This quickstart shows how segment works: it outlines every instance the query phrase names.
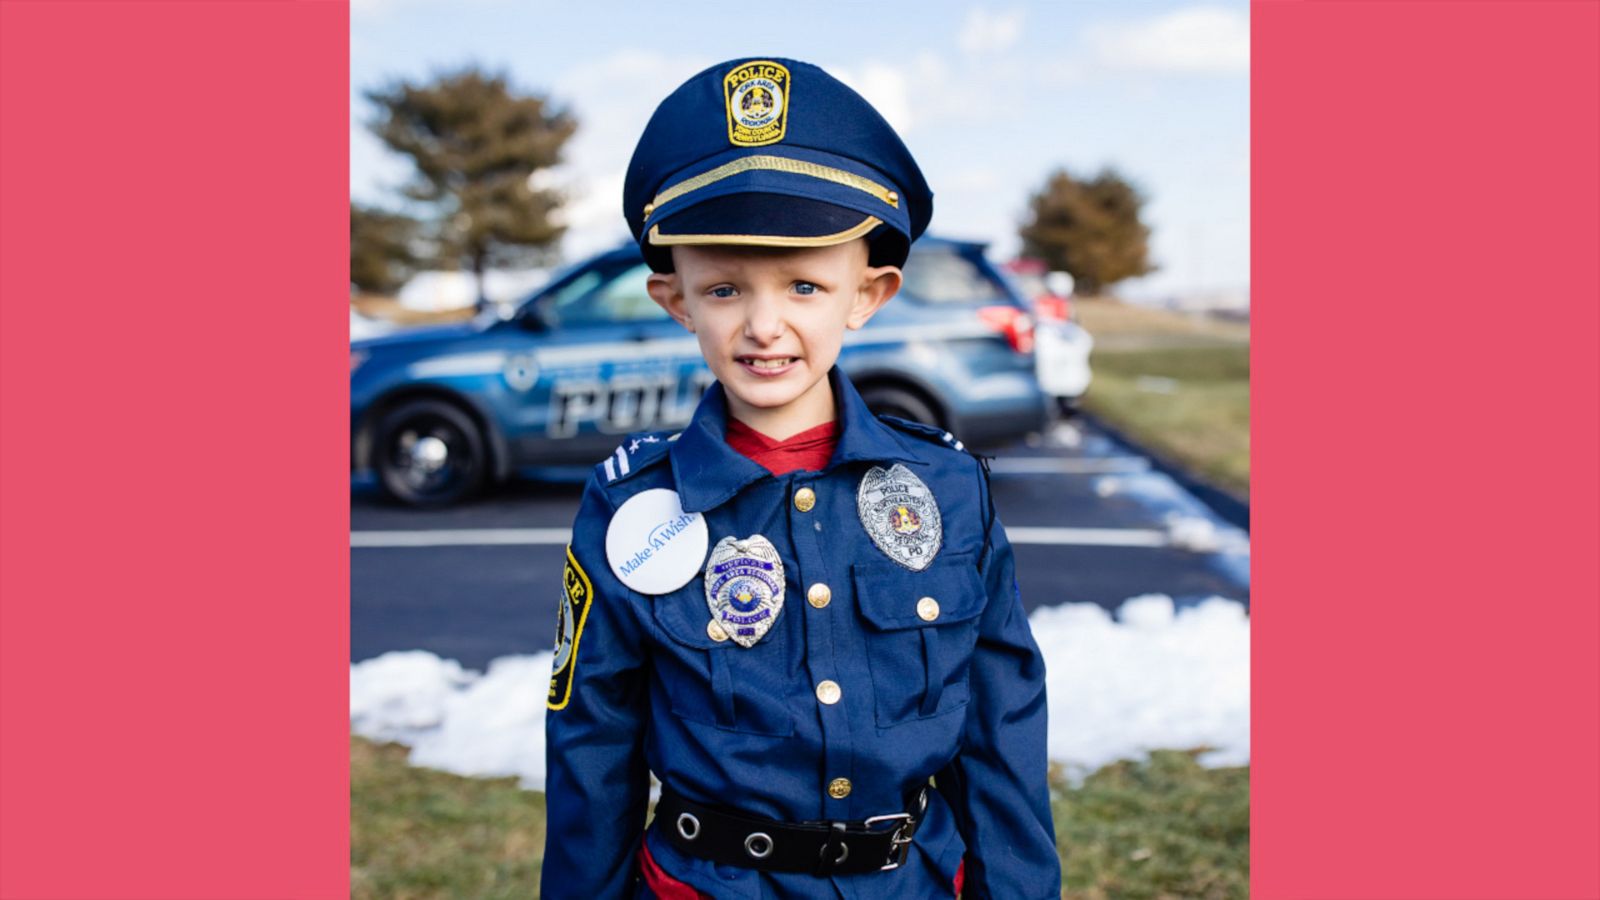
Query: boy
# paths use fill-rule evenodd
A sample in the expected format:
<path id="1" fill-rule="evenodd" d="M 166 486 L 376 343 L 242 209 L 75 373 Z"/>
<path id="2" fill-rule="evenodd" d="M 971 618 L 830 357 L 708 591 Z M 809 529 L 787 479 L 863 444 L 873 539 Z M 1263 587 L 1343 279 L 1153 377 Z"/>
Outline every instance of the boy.
<path id="1" fill-rule="evenodd" d="M 871 414 L 835 364 L 845 330 L 859 328 L 898 291 L 909 246 L 931 218 L 931 193 L 909 152 L 870 104 L 815 66 L 780 58 L 723 62 L 691 78 L 658 106 L 637 147 L 625 183 L 625 214 L 651 268 L 650 296 L 695 336 L 716 380 L 682 433 L 635 435 L 594 471 L 573 528 L 547 716 L 548 834 L 541 891 L 549 897 L 902 897 L 1058 898 L 1061 881 L 1046 785 L 1044 669 L 1014 585 L 1012 552 L 993 511 L 984 467 L 947 433 Z M 663 783 L 651 828 L 644 830 L 650 771 Z"/>

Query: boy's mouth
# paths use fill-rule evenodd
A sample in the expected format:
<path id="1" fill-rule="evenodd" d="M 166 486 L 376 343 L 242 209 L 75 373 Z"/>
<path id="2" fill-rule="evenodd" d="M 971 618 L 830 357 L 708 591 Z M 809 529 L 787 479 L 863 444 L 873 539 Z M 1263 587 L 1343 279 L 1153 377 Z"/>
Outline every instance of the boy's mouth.
<path id="1" fill-rule="evenodd" d="M 774 376 L 783 373 L 798 361 L 798 357 L 774 357 L 740 356 L 735 359 L 748 371 L 760 376 Z"/>

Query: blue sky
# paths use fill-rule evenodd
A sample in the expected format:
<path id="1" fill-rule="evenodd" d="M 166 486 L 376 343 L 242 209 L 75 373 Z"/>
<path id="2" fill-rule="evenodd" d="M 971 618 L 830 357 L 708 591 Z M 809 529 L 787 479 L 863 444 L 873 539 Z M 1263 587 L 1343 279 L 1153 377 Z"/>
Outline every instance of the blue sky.
<path id="1" fill-rule="evenodd" d="M 825 2 L 774 4 L 590 2 L 554 4 L 500 0 L 353 0 L 351 12 L 351 196 L 366 202 L 394 202 L 389 189 L 406 179 L 409 164 L 387 152 L 361 125 L 371 112 L 361 93 L 397 77 L 416 79 L 471 61 L 508 72 L 516 87 L 548 93 L 571 108 L 581 125 L 552 181 L 572 193 L 563 253 L 570 260 L 628 237 L 621 213 L 621 175 L 644 123 L 659 100 L 690 75 L 725 58 L 768 54 L 814 61 L 864 94 L 902 134 L 935 191 L 934 233 L 989 241 L 994 258 L 1013 256 L 1028 197 L 1057 165 L 1084 176 L 1112 164 L 1145 191 L 1157 274 L 1122 285 L 1122 294 L 1152 297 L 1249 288 L 1249 10 L 1246 2 L 1062 2 L 988 7 L 961 2 Z"/>

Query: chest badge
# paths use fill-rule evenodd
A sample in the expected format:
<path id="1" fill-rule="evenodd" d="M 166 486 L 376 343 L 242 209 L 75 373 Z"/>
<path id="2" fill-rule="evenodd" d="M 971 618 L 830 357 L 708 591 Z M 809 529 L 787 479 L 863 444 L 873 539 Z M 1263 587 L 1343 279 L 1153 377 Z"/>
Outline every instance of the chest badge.
<path id="1" fill-rule="evenodd" d="M 705 574 L 706 597 L 713 621 L 720 626 L 725 634 L 742 647 L 749 648 L 762 639 L 781 611 L 784 602 L 785 580 L 783 564 L 775 548 L 767 538 L 758 534 L 742 539 L 724 537 L 714 547 L 707 562 Z"/>
<path id="2" fill-rule="evenodd" d="M 920 479 L 902 464 L 897 463 L 887 470 L 875 466 L 863 477 L 858 490 L 858 515 L 863 526 L 875 545 L 894 561 L 914 571 L 921 571 L 931 564 L 942 544 L 942 524 L 939 508 L 931 492 Z"/>

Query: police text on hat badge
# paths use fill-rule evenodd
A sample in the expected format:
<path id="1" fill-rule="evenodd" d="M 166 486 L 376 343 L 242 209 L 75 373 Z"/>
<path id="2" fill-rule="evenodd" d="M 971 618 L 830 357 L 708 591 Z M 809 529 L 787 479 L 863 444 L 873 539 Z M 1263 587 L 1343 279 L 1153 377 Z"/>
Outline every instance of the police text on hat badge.
<path id="1" fill-rule="evenodd" d="M 762 639 L 781 611 L 784 602 L 785 580 L 783 564 L 775 548 L 767 538 L 758 534 L 744 539 L 724 537 L 712 550 L 705 572 L 706 599 L 715 625 L 742 647 L 749 648 Z"/>
<path id="2" fill-rule="evenodd" d="M 626 586 L 642 594 L 665 594 L 680 588 L 691 580 L 705 558 L 708 535 L 704 517 L 699 513 L 684 513 L 677 491 L 659 488 L 642 491 L 629 499 L 618 508 L 608 525 L 605 542 L 607 561 L 613 573 Z"/>
<path id="3" fill-rule="evenodd" d="M 776 143 L 784 137 L 790 96 L 791 76 L 786 66 L 770 61 L 754 61 L 738 66 L 726 75 L 723 82 L 729 140 L 734 146 L 755 147 Z"/>
<path id="4" fill-rule="evenodd" d="M 865 530 L 878 548 L 896 562 L 914 571 L 921 571 L 931 563 L 941 547 L 942 526 L 939 508 L 927 486 L 903 465 L 896 463 L 888 471 L 874 465 L 863 478 L 858 489 L 858 515 Z"/>

